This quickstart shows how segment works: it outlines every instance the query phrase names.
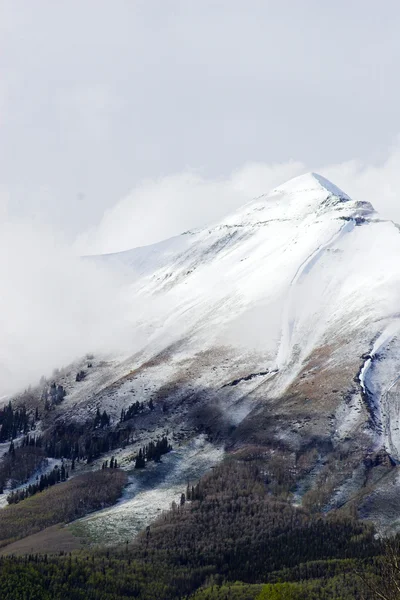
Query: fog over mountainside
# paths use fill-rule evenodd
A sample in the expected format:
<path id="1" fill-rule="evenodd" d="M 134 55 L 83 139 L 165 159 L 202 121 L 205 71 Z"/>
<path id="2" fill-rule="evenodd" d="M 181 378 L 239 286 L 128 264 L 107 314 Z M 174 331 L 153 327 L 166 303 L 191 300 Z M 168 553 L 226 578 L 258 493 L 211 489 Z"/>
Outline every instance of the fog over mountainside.
<path id="1" fill-rule="evenodd" d="M 104 214 L 103 219 L 96 225 L 96 213 L 93 213 L 93 228 L 86 231 L 79 211 L 73 210 L 78 229 L 83 231 L 71 247 L 71 241 L 52 219 L 52 213 L 45 214 L 33 203 L 34 216 L 23 216 L 3 189 L 0 194 L 0 271 L 5 285 L 0 299 L 2 311 L 1 329 L 4 348 L 9 348 L 0 355 L 0 397 L 33 383 L 43 375 L 48 376 L 54 368 L 67 364 L 85 352 L 95 351 L 131 354 L 143 344 L 132 329 L 135 322 L 133 306 L 137 310 L 131 295 L 126 295 L 117 270 L 104 270 L 100 264 L 79 261 L 79 255 L 103 253 L 147 244 L 198 226 L 222 221 L 226 215 L 294 175 L 304 172 L 308 168 L 301 161 L 274 164 L 250 163 L 235 171 L 228 177 L 217 179 L 203 177 L 200 172 L 188 172 L 144 182 Z M 354 161 L 322 167 L 323 174 L 342 185 L 354 199 L 371 201 L 383 218 L 396 218 L 398 208 L 396 201 L 398 150 L 395 144 L 383 162 L 375 165 Z M 246 331 L 242 327 L 241 336 L 247 337 Z"/>
<path id="2" fill-rule="evenodd" d="M 94 254 L 114 252 L 157 242 L 192 228 L 204 226 L 221 219 L 252 199 L 261 195 L 290 179 L 310 171 L 310 166 L 306 161 L 290 160 L 282 163 L 248 162 L 228 175 L 216 177 L 206 176 L 202 169 L 191 169 L 157 178 L 147 179 L 135 185 L 131 191 L 106 210 L 99 221 L 94 217 L 90 227 L 80 231 L 74 244 L 77 251 L 82 254 Z M 400 221 L 400 213 L 397 190 L 400 184 L 398 165 L 400 158 L 399 141 L 397 137 L 381 159 L 373 163 L 356 159 L 330 164 L 313 163 L 312 167 L 347 192 L 354 200 L 369 201 L 383 217 Z"/>
<path id="3" fill-rule="evenodd" d="M 368 409 L 375 424 L 374 439 L 378 445 L 377 430 L 383 427 L 381 443 L 397 458 L 397 443 L 394 428 L 389 434 L 385 385 L 387 377 L 395 376 L 397 365 L 397 329 L 399 325 L 399 276 L 396 259 L 400 243 L 399 229 L 394 223 L 380 218 L 368 202 L 355 202 L 328 181 L 314 173 L 296 178 L 248 204 L 213 226 L 185 234 L 159 244 L 105 257 L 104 261 L 115 267 L 123 264 L 135 310 L 136 332 L 145 342 L 138 356 L 141 361 L 149 360 L 159 353 L 168 352 L 168 370 L 185 364 L 188 374 L 198 363 L 197 355 L 210 356 L 208 368 L 199 373 L 199 386 L 222 386 L 233 380 L 262 372 L 265 373 L 243 383 L 244 389 L 236 402 L 249 403 L 249 397 L 280 396 L 301 376 L 303 382 L 317 377 L 306 370 L 316 353 L 321 353 L 318 377 L 321 385 L 321 374 L 326 368 L 326 377 L 334 377 L 336 382 L 325 386 L 339 388 L 332 397 L 333 409 L 341 406 L 340 393 L 358 378 L 365 355 L 373 357 L 363 369 L 354 393 L 364 397 L 363 407 Z M 392 394 L 396 383 L 393 379 L 387 382 Z M 334 393 L 326 389 L 320 392 L 325 397 Z"/>
<path id="4" fill-rule="evenodd" d="M 198 477 L 223 456 L 224 450 L 263 448 L 286 462 L 305 463 L 307 468 L 288 470 L 295 486 L 295 501 L 326 511 L 349 504 L 385 528 L 397 528 L 397 521 L 381 506 L 390 501 L 397 516 L 397 464 L 400 460 L 399 403 L 400 318 L 400 274 L 397 264 L 400 247 L 400 229 L 394 222 L 381 218 L 369 202 L 355 201 L 321 175 L 310 173 L 298 177 L 253 200 L 216 223 L 158 243 L 120 253 L 70 260 L 57 253 L 16 257 L 30 267 L 40 262 L 50 309 L 46 331 L 41 329 L 41 312 L 27 328 L 46 347 L 50 361 L 62 356 L 65 367 L 28 394 L 29 405 L 45 412 L 39 427 L 45 434 L 48 456 L 59 456 L 58 444 L 67 443 L 61 457 L 103 460 L 101 448 L 124 450 L 118 461 L 129 471 L 130 451 L 168 434 L 182 449 L 164 470 L 160 481 L 139 487 L 135 477 L 126 491 L 124 510 L 96 516 L 96 527 L 109 526 L 114 541 L 122 513 L 135 509 L 133 529 L 143 527 L 154 515 L 140 494 L 151 494 L 153 508 L 166 508 L 186 478 Z M 46 284 L 55 261 L 60 261 L 60 282 L 67 264 L 71 275 L 60 288 L 58 280 Z M 67 303 L 77 306 L 78 321 L 60 320 Z M 35 270 L 28 271 L 23 285 L 37 285 Z M 36 358 L 27 358 L 26 379 L 34 372 Z M 126 414 L 135 417 L 133 430 L 125 427 Z M 81 450 L 70 450 L 70 435 Z M 103 411 L 102 434 L 95 433 Z M 83 358 L 91 346 L 95 355 Z M 14 358 L 9 351 L 3 365 Z M 19 295 L 18 281 L 12 289 Z M 48 310 L 40 303 L 36 311 Z"/>
<path id="5" fill-rule="evenodd" d="M 52 229 L 5 218 L 0 224 L 0 278 L 3 283 L 0 298 L 0 328 L 1 334 L 0 357 L 0 397 L 37 382 L 41 375 L 50 375 L 53 369 L 68 364 L 93 347 L 107 352 L 119 350 L 124 347 L 126 324 L 123 317 L 125 310 L 117 277 L 98 266 L 90 265 L 72 254 L 67 244 L 62 241 L 60 233 Z"/>

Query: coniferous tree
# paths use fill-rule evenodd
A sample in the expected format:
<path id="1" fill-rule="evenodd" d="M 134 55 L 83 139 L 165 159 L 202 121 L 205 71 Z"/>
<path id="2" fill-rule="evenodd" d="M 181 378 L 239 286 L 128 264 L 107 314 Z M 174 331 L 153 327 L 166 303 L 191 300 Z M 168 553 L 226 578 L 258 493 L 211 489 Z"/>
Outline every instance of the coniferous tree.
<path id="1" fill-rule="evenodd" d="M 145 459 L 143 454 L 142 449 L 140 449 L 135 461 L 135 469 L 140 469 L 145 468 Z"/>

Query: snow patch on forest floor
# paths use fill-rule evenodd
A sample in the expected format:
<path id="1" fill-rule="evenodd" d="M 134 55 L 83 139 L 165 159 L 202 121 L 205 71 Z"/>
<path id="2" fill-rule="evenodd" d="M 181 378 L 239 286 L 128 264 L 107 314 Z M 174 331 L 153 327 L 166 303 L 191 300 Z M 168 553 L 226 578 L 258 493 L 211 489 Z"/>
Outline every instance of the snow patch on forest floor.
<path id="1" fill-rule="evenodd" d="M 70 527 L 74 533 L 94 544 L 98 542 L 108 545 L 132 540 L 135 535 L 164 511 L 169 509 L 173 501 L 179 502 L 181 494 L 186 490 L 187 483 L 194 484 L 211 468 L 222 460 L 224 453 L 223 448 L 214 446 L 206 440 L 204 435 L 200 435 L 185 446 L 171 452 L 163 458 L 160 464 L 150 464 L 143 470 L 130 470 L 129 475 L 129 481 L 119 502 L 113 506 L 74 522 Z"/>
<path id="2" fill-rule="evenodd" d="M 8 505 L 7 498 L 12 491 L 16 492 L 25 488 L 29 486 L 37 483 L 41 475 L 45 475 L 49 474 L 53 470 L 55 466 L 61 467 L 62 462 L 60 459 L 48 458 L 44 458 L 41 465 L 39 469 L 35 471 L 33 475 L 25 482 L 13 488 L 9 487 L 5 487 L 3 494 L 0 494 L 0 510 Z"/>

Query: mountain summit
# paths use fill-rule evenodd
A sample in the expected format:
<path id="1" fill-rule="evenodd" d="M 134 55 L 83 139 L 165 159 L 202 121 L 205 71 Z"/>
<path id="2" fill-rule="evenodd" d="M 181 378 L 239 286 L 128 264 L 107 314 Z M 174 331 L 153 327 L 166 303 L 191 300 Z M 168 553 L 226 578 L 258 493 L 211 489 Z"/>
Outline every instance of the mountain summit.
<path id="1" fill-rule="evenodd" d="M 369 203 L 353 200 L 333 184 L 314 172 L 294 179 L 251 202 L 214 225 L 139 249 L 96 259 L 125 270 L 134 323 L 135 354 L 102 367 L 84 394 L 73 383 L 63 403 L 64 419 L 85 418 L 88 406 L 102 406 L 114 420 L 128 408 L 133 396 L 163 407 L 163 424 L 171 431 L 180 431 L 180 439 L 202 431 L 214 442 L 240 452 L 273 452 L 276 459 L 293 460 L 297 467 L 295 500 L 300 503 L 308 492 L 321 509 L 336 508 L 356 497 L 358 510 L 376 521 L 382 518 L 381 506 L 390 501 L 400 505 L 396 465 L 400 460 L 400 377 L 400 312 L 399 229 L 391 222 L 382 220 Z"/>
<path id="2" fill-rule="evenodd" d="M 278 220 L 287 219 L 303 219 L 310 215 L 314 217 L 335 210 L 345 216 L 362 217 L 375 211 L 369 202 L 360 202 L 354 201 L 346 194 L 336 186 L 323 177 L 315 173 L 308 173 L 292 179 L 268 193 L 257 198 L 238 210 L 223 221 L 223 223 L 231 224 L 235 223 L 239 224 L 241 220 L 247 223 L 252 222 L 256 223 L 261 220 L 272 219 Z"/>
<path id="3" fill-rule="evenodd" d="M 292 179 L 275 189 L 274 192 L 278 192 L 283 194 L 287 194 L 289 193 L 298 195 L 307 192 L 318 194 L 322 191 L 331 195 L 333 195 L 346 201 L 350 201 L 352 199 L 335 185 L 327 179 L 320 175 L 314 172 L 310 172 L 303 175 L 298 176 Z"/>

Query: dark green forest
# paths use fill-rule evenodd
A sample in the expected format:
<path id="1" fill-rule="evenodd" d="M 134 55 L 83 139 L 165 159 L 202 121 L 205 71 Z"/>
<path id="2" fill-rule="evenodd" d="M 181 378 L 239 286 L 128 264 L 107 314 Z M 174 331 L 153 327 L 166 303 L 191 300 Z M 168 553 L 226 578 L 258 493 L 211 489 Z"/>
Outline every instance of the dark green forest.
<path id="1" fill-rule="evenodd" d="M 103 462 L 102 469 L 70 478 L 76 464 L 83 460 L 87 464 L 104 453 L 133 441 L 135 418 L 155 410 L 151 402 L 147 407 L 137 402 L 121 413 L 119 422 L 112 424 L 107 413 L 99 410 L 83 424 L 57 422 L 39 436 L 32 433 L 40 414 L 38 409 L 5 407 L 0 415 L 9 449 L 2 461 L 0 481 L 24 482 L 49 456 L 61 461 L 51 472 L 8 496 L 9 505 L 0 513 L 0 599 L 82 599 L 117 600 L 128 598 L 163 600 L 194 599 L 321 600 L 371 600 L 380 596 L 382 600 L 398 598 L 399 573 L 396 569 L 398 550 L 390 552 L 387 545 L 378 539 L 372 525 L 358 519 L 355 505 L 324 513 L 320 508 L 324 503 L 314 501 L 309 492 L 305 494 L 303 506 L 294 506 L 292 494 L 298 480 L 310 470 L 314 450 L 306 449 L 295 456 L 283 449 L 278 454 L 265 445 L 232 449 L 223 462 L 198 481 L 188 481 L 176 503 L 136 538 L 113 548 L 98 547 L 47 554 L 38 547 L 35 555 L 15 556 L 7 554 L 7 545 L 52 526 L 68 523 L 93 511 L 116 504 L 128 479 L 115 458 Z M 139 448 L 133 459 L 135 469 L 144 469 L 149 461 L 157 462 L 172 449 L 166 435 Z M 52 385 L 45 400 L 44 419 L 66 394 L 62 386 Z M 24 436 L 19 444 L 13 442 L 16 434 Z"/>
<path id="2" fill-rule="evenodd" d="M 342 600 L 375 598 L 374 589 L 392 585 L 392 574 L 388 573 L 385 545 L 377 540 L 372 526 L 339 512 L 326 515 L 311 513 L 302 508 L 295 508 L 283 495 L 272 494 L 272 483 L 267 483 L 262 462 L 255 460 L 240 460 L 230 457 L 194 485 L 188 484 L 179 504 L 175 504 L 135 540 L 114 548 L 76 551 L 68 554 L 46 555 L 31 555 L 22 557 L 4 556 L 0 558 L 0 597 L 10 599 L 84 599 L 113 600 L 129 598 L 148 600 L 170 600 L 182 598 L 210 599 L 283 599 Z M 70 485 L 71 480 L 37 494 L 5 510 L 22 510 L 24 505 Z M 117 478 L 122 476 L 119 470 L 102 470 L 100 477 Z M 96 496 L 101 488 L 111 483 L 98 480 L 92 493 Z"/>

